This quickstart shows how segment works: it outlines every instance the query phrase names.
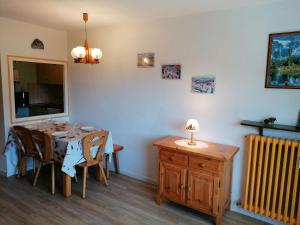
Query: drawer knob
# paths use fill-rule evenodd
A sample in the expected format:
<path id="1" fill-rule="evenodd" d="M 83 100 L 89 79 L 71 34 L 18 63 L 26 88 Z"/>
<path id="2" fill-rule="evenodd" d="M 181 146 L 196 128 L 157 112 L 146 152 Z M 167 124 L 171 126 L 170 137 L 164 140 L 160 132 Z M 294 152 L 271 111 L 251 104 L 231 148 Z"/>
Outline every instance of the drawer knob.
<path id="1" fill-rule="evenodd" d="M 205 166 L 205 164 L 204 163 L 200 163 L 199 166 L 199 167 L 204 168 Z"/>
<path id="2" fill-rule="evenodd" d="M 175 160 L 174 159 L 174 156 L 170 156 L 168 159 L 171 161 Z"/>

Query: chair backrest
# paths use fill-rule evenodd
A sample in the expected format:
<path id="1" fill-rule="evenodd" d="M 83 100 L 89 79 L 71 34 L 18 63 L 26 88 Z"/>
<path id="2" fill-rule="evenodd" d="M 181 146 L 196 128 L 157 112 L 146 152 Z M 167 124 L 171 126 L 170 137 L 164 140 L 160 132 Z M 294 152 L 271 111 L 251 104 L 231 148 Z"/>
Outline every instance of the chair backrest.
<path id="1" fill-rule="evenodd" d="M 94 163 L 94 160 L 101 161 L 104 151 L 105 146 L 107 141 L 108 135 L 108 131 L 96 131 L 84 137 L 82 141 L 83 155 L 86 160 L 87 165 L 92 164 L 93 161 Z M 98 146 L 98 151 L 96 156 L 94 159 L 91 153 L 91 148 L 97 146 Z"/>
<path id="2" fill-rule="evenodd" d="M 14 126 L 12 129 L 13 132 L 15 137 L 16 142 L 19 148 L 21 148 L 21 154 L 29 155 L 33 155 L 32 156 L 36 154 L 32 140 L 31 135 L 31 131 L 28 129 L 22 126 Z"/>
<path id="3" fill-rule="evenodd" d="M 47 162 L 51 160 L 52 160 L 53 156 L 54 146 L 54 140 L 51 135 L 48 134 L 37 130 L 32 130 L 31 133 L 32 138 L 36 152 L 38 152 L 40 159 L 41 160 Z"/>

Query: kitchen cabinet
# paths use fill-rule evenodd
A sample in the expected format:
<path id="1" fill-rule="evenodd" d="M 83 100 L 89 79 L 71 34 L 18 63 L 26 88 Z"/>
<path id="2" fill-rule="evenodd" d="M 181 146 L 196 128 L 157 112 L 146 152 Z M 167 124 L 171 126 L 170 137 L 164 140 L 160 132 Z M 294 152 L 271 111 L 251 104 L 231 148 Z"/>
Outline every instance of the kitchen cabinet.
<path id="1" fill-rule="evenodd" d="M 59 85 L 63 85 L 64 73 L 64 67 L 63 65 L 55 64 L 49 64 L 39 63 L 37 66 L 37 82 L 40 84 L 46 84 Z"/>

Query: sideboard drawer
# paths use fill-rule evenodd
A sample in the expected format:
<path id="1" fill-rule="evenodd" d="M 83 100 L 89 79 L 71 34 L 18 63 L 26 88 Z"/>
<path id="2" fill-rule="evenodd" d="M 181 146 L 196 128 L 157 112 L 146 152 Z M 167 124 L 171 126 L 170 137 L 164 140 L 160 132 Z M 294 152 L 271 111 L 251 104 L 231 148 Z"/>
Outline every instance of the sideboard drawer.
<path id="1" fill-rule="evenodd" d="M 178 153 L 174 153 L 166 150 L 161 150 L 160 153 L 160 160 L 164 162 L 169 162 L 167 163 L 175 164 L 183 166 L 187 166 L 188 164 L 188 156 L 183 154 Z"/>
<path id="2" fill-rule="evenodd" d="M 190 156 L 189 161 L 189 166 L 190 168 L 199 169 L 210 172 L 217 173 L 219 172 L 219 162 L 216 160 L 200 157 L 198 157 Z"/>

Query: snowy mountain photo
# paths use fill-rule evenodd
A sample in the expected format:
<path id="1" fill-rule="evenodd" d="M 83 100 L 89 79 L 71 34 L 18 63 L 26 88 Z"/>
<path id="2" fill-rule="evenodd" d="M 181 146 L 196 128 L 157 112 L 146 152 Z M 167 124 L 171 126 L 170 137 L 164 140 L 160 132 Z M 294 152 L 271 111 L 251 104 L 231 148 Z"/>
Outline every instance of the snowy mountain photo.
<path id="1" fill-rule="evenodd" d="M 269 54 L 267 70 L 266 85 L 267 88 L 300 88 L 300 32 L 290 32 L 292 33 L 272 34 L 271 33 L 269 43 L 270 43 L 269 50 Z"/>

